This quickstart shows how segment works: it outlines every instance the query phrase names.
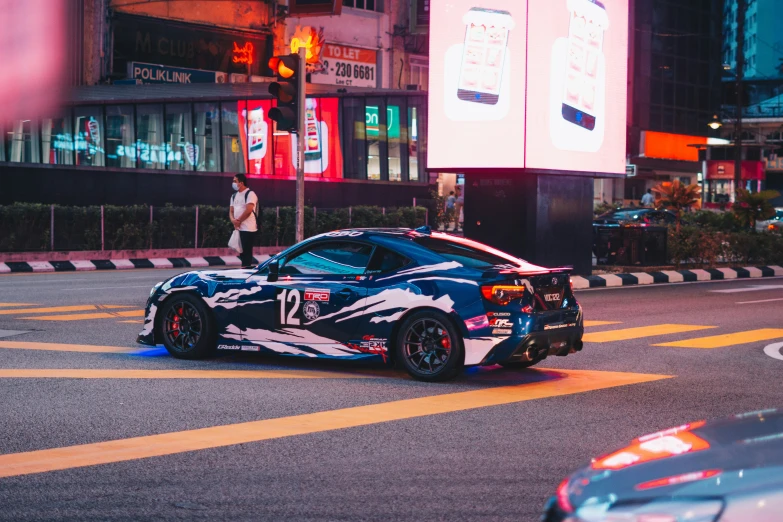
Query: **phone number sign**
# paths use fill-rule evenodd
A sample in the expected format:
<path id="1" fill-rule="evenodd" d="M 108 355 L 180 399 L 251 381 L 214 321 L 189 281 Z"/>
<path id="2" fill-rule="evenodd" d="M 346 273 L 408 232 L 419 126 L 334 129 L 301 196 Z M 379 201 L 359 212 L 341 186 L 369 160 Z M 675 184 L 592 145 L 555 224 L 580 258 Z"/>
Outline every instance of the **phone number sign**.
<path id="1" fill-rule="evenodd" d="M 340 85 L 358 87 L 376 87 L 378 83 L 377 68 L 377 51 L 334 44 L 325 44 L 322 53 L 323 69 L 311 75 L 311 83 L 318 84 Z"/>

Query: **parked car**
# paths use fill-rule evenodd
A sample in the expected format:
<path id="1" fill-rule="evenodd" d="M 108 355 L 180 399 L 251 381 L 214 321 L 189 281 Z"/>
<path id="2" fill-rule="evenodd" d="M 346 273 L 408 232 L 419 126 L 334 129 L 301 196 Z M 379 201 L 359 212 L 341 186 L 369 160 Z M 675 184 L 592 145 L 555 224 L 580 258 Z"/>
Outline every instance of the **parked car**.
<path id="1" fill-rule="evenodd" d="M 183 359 L 201 359 L 222 351 L 257 352 L 301 357 L 351 360 L 372 358 L 385 362 L 395 361 L 417 380 L 436 381 L 451 378 L 464 366 L 500 364 L 512 368 L 530 367 L 550 355 L 564 356 L 582 350 L 583 313 L 573 294 L 568 268 L 543 268 L 482 244 L 422 227 L 418 229 L 352 229 L 325 233 L 299 243 L 253 269 L 190 271 L 153 286 L 146 308 L 144 326 L 136 341 L 150 345 L 163 344 L 172 356 Z"/>
<path id="2" fill-rule="evenodd" d="M 667 225 L 674 224 L 676 220 L 676 215 L 672 212 L 668 210 L 649 208 L 634 208 L 622 208 L 610 211 L 600 215 L 593 220 L 593 225 L 618 226 L 622 224 L 658 224 Z"/>
<path id="3" fill-rule="evenodd" d="M 779 231 L 783 229 L 783 208 L 776 208 L 776 215 L 769 219 L 770 220 L 758 221 L 756 224 L 756 230 L 759 231 L 769 230 L 774 231 Z"/>
<path id="4" fill-rule="evenodd" d="M 554 496 L 549 499 L 541 520 L 545 522 L 737 522 L 779 522 L 783 519 L 783 411 L 773 409 L 740 414 L 721 420 L 696 422 L 637 438 L 627 447 L 592 460 L 589 464 L 562 481 Z"/>

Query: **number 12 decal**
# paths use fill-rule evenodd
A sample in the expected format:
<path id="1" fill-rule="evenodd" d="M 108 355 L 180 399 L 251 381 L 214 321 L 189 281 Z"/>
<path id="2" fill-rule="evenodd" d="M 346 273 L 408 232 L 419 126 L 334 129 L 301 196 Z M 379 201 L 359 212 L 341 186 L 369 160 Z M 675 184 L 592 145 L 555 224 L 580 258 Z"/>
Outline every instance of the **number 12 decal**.
<path id="1" fill-rule="evenodd" d="M 299 290 L 295 289 L 279 289 L 276 298 L 276 300 L 280 302 L 280 324 L 286 326 L 300 326 L 300 319 L 295 317 L 299 310 L 301 302 L 301 294 Z M 286 313 L 287 303 L 293 303 L 287 314 Z"/>

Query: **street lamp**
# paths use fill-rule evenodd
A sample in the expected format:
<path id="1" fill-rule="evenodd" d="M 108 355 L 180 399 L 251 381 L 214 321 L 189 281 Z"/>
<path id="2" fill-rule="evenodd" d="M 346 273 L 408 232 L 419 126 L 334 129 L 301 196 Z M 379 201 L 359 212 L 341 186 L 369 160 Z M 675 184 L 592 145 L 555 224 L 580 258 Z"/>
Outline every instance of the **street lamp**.
<path id="1" fill-rule="evenodd" d="M 710 128 L 714 130 L 718 130 L 721 126 L 722 128 L 722 123 L 718 116 L 716 115 L 717 114 L 713 115 L 712 120 L 707 124 Z"/>

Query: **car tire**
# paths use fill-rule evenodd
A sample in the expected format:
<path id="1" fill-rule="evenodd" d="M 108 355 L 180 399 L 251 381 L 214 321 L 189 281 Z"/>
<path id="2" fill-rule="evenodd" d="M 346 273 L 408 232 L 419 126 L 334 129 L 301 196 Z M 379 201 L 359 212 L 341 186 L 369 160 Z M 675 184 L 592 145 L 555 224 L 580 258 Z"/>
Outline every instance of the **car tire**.
<path id="1" fill-rule="evenodd" d="M 158 323 L 158 338 L 162 340 L 167 351 L 175 358 L 192 360 L 205 358 L 214 355 L 216 348 L 216 329 L 213 316 L 203 300 L 193 295 L 183 293 L 171 296 L 164 303 L 160 311 L 160 319 Z"/>
<path id="2" fill-rule="evenodd" d="M 460 371 L 464 358 L 464 347 L 461 335 L 445 314 L 427 310 L 414 313 L 407 317 L 401 325 L 395 343 L 395 357 L 399 364 L 415 379 L 427 382 L 438 382 L 453 378 Z"/>

